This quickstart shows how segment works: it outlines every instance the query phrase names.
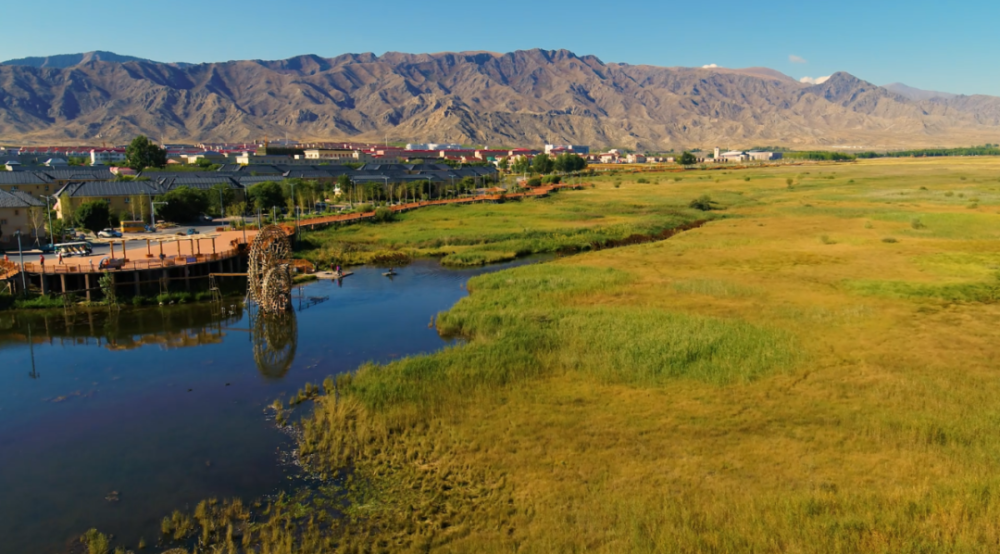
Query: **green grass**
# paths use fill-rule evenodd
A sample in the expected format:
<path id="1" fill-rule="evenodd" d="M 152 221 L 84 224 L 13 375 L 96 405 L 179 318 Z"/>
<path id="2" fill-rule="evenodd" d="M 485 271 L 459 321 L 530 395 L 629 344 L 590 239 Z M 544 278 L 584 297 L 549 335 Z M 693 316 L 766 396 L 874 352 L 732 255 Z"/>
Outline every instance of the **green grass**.
<path id="1" fill-rule="evenodd" d="M 722 204 L 724 216 L 665 241 L 598 250 L 478 277 L 469 282 L 470 295 L 436 319 L 440 333 L 466 339 L 440 352 L 362 368 L 327 383 L 300 414 L 299 452 L 321 488 L 266 500 L 252 515 L 237 509 L 212 519 L 210 545 L 224 545 L 226 524 L 251 521 L 244 539 L 260 552 L 393 551 L 492 552 L 989 552 L 1000 542 L 1000 484 L 994 467 L 1000 456 L 1000 414 L 995 363 L 1000 287 L 994 217 L 986 208 L 1000 160 L 892 160 L 724 172 L 688 171 L 683 179 L 644 184 L 628 172 L 594 178 L 596 187 L 535 203 L 436 209 L 405 214 L 398 223 L 327 230 L 319 250 L 335 243 L 360 251 L 455 256 L 455 263 L 484 263 L 488 256 L 572 245 L 583 237 L 608 239 L 698 218 L 684 206 L 705 194 Z M 964 207 L 978 197 L 980 212 Z M 193 516 L 203 527 L 207 512 Z"/>

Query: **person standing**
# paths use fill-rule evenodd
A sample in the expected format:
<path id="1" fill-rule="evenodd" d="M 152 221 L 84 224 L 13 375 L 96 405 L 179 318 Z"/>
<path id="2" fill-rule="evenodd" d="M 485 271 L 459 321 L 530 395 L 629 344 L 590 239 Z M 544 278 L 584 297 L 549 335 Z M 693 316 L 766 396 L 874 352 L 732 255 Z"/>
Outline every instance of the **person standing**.
<path id="1" fill-rule="evenodd" d="M 58 265 L 63 265 L 63 252 L 61 251 L 60 250 L 57 254 Z"/>
<path id="2" fill-rule="evenodd" d="M 44 254 L 40 254 L 40 262 L 42 273 L 46 272 L 45 271 L 45 259 Z"/>

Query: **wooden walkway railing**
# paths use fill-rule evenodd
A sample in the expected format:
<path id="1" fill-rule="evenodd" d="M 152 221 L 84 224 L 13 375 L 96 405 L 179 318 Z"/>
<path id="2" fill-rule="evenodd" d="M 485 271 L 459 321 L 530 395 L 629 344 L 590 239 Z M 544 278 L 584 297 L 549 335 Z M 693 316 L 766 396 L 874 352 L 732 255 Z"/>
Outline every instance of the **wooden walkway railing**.
<path id="1" fill-rule="evenodd" d="M 162 261 L 158 258 L 135 260 L 129 260 L 118 269 L 122 271 L 135 271 L 183 266 L 228 259 L 238 254 L 238 249 L 229 249 L 213 254 L 184 255 L 168 256 Z M 109 269 L 98 269 L 98 263 L 84 262 L 64 259 L 63 265 L 54 261 L 48 262 L 43 266 L 39 263 L 24 263 L 26 272 L 33 274 L 45 274 L 49 275 L 68 274 L 101 273 Z"/>

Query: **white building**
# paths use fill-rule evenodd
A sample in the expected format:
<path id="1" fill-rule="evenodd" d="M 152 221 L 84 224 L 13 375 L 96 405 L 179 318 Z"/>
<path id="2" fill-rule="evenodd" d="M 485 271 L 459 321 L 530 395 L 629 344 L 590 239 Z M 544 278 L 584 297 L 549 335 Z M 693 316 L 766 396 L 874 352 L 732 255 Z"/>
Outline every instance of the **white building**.
<path id="1" fill-rule="evenodd" d="M 90 151 L 91 165 L 107 165 L 123 161 L 126 159 L 125 149 L 109 148 L 103 148 L 101 149 L 93 149 Z"/>
<path id="2" fill-rule="evenodd" d="M 588 146 L 576 145 L 562 145 L 546 144 L 544 150 L 546 154 L 551 154 L 554 150 L 561 151 L 556 153 L 562 153 L 565 151 L 580 155 L 586 155 L 590 153 L 590 149 Z"/>
<path id="3" fill-rule="evenodd" d="M 644 154 L 634 153 L 636 154 L 628 154 L 626 158 L 626 162 L 630 164 L 639 164 L 646 163 L 647 160 Z"/>
<path id="4" fill-rule="evenodd" d="M 406 144 L 405 150 L 414 150 L 421 151 L 419 150 L 430 151 L 453 150 L 465 150 L 466 148 L 459 144 L 449 144 L 428 143 L 424 144 Z"/>

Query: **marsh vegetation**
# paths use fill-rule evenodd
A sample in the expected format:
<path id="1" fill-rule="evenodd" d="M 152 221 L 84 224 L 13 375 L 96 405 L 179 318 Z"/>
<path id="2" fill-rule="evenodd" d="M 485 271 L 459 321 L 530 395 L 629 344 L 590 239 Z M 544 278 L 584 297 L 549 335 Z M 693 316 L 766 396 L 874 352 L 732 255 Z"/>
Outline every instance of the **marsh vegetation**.
<path id="1" fill-rule="evenodd" d="M 491 254 L 588 244 L 676 227 L 706 216 L 688 203 L 705 195 L 727 208 L 715 219 L 665 240 L 591 252 L 478 277 L 468 282 L 469 296 L 436 319 L 439 332 L 468 340 L 437 353 L 371 366 L 296 396 L 315 408 L 299 415 L 301 460 L 325 485 L 309 493 L 264 501 L 237 541 L 227 529 L 241 526 L 220 516 L 204 532 L 217 551 L 304 552 L 404 551 L 495 552 L 982 552 L 1000 543 L 1000 482 L 994 467 L 1000 457 L 995 346 L 1000 338 L 1000 185 L 1000 162 L 988 159 L 892 160 L 842 165 L 739 171 L 705 180 L 697 170 L 664 186 L 621 175 L 596 179 L 596 187 L 530 203 L 425 210 L 404 215 L 397 224 L 331 230 L 328 239 L 482 260 Z"/>

